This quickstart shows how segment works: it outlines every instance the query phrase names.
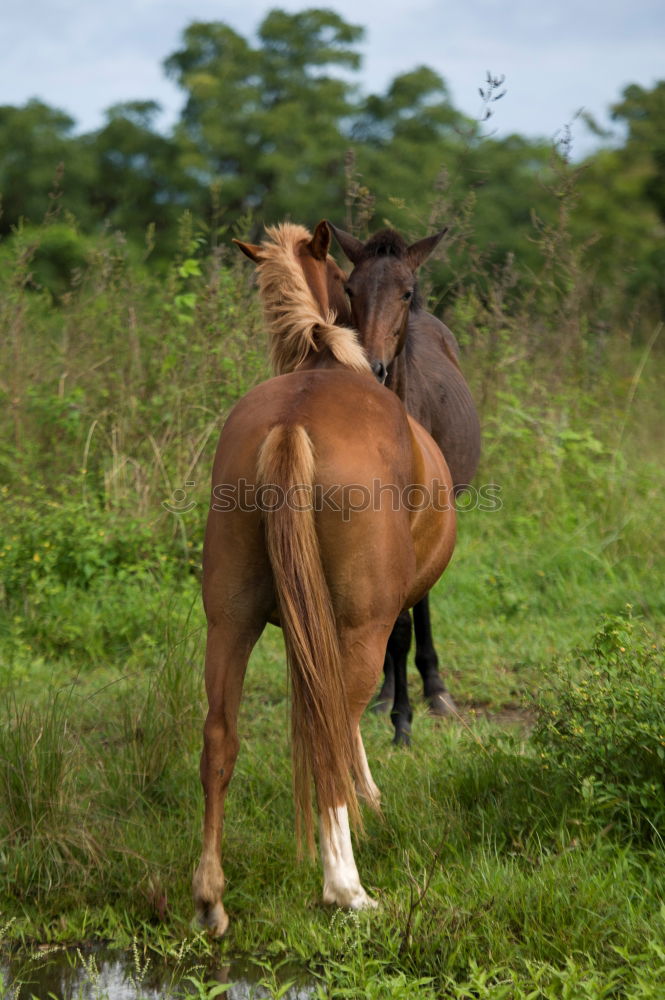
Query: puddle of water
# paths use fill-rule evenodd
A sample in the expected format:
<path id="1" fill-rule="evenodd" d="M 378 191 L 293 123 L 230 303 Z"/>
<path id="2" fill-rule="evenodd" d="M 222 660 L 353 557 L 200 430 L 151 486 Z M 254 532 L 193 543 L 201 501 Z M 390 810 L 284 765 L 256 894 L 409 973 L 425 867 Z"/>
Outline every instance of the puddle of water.
<path id="1" fill-rule="evenodd" d="M 197 982 L 231 984 L 222 996 L 231 1000 L 262 1000 L 278 995 L 285 1000 L 313 1000 L 315 988 L 301 971 L 281 967 L 275 978 L 279 994 L 274 993 L 260 984 L 262 980 L 274 978 L 250 963 L 235 962 L 212 972 L 200 965 L 175 973 L 164 966 L 159 967 L 150 962 L 137 970 L 128 954 L 99 949 L 86 954 L 65 949 L 28 957 L 15 957 L 0 966 L 0 995 L 3 1000 L 130 1000 L 179 1000 L 200 995 L 196 986 L 187 979 L 192 975 Z M 288 981 L 295 982 L 285 993 L 280 992 Z"/>

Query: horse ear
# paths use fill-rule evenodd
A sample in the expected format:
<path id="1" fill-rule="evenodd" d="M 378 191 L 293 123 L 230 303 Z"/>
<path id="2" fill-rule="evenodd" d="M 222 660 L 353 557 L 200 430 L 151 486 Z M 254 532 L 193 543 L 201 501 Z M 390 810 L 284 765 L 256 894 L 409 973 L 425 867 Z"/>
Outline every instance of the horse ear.
<path id="1" fill-rule="evenodd" d="M 409 247 L 406 254 L 407 262 L 413 271 L 417 270 L 421 265 L 428 258 L 447 231 L 448 227 L 446 227 L 434 235 L 422 239 L 416 242 Z"/>
<path id="2" fill-rule="evenodd" d="M 322 261 L 326 261 L 331 240 L 331 233 L 325 220 L 321 220 L 316 227 L 312 239 L 309 244 L 310 251 L 315 259 Z"/>
<path id="3" fill-rule="evenodd" d="M 331 222 L 326 222 L 347 257 L 354 265 L 358 263 L 361 257 L 364 246 L 362 242 L 350 234 L 336 227 Z"/>
<path id="4" fill-rule="evenodd" d="M 251 260 L 256 263 L 260 261 L 263 255 L 263 251 L 261 246 L 243 242 L 234 238 L 232 242 L 237 245 L 242 252 Z"/>

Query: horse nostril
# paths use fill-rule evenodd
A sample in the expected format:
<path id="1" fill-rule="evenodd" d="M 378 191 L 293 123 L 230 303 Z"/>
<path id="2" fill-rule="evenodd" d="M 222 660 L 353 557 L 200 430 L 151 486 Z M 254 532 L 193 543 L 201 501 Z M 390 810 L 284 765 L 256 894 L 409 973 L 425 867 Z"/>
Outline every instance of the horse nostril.
<path id="1" fill-rule="evenodd" d="M 371 370 L 379 381 L 384 385 L 387 375 L 387 367 L 381 360 L 376 360 L 371 363 Z"/>

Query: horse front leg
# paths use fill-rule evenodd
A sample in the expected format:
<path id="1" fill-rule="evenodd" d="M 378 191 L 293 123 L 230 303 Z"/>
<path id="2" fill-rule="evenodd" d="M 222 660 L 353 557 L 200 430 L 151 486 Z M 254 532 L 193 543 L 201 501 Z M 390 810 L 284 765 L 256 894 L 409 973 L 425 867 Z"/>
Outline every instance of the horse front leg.
<path id="1" fill-rule="evenodd" d="M 386 651 L 383 668 L 383 682 L 380 690 L 372 706 L 372 711 L 380 714 L 384 714 L 388 712 L 393 704 L 394 700 L 395 684 L 395 678 L 394 665 L 390 654 Z"/>
<path id="2" fill-rule="evenodd" d="M 423 681 L 423 692 L 431 714 L 440 717 L 458 716 L 457 707 L 447 688 L 438 668 L 438 659 L 433 640 L 429 604 L 429 595 L 425 595 L 413 608 L 413 616 L 416 648 L 415 661 Z"/>
<path id="3" fill-rule="evenodd" d="M 358 751 L 358 758 L 361 770 L 361 773 L 356 776 L 356 790 L 359 799 L 377 812 L 381 812 L 381 793 L 372 776 L 370 771 L 359 725 L 356 726 L 356 739 Z"/>
<path id="4" fill-rule="evenodd" d="M 230 923 L 221 899 L 224 889 L 224 876 L 220 858 L 226 792 L 234 769 L 239 747 L 237 719 L 245 671 L 250 652 L 258 636 L 242 637 L 235 633 L 229 624 L 225 622 L 209 626 L 207 639 L 205 676 L 209 708 L 204 727 L 204 742 L 200 766 L 200 776 L 203 788 L 205 805 L 202 854 L 193 879 L 193 895 L 198 922 L 214 936 L 222 936 Z"/>
<path id="5" fill-rule="evenodd" d="M 411 723 L 413 715 L 409 699 L 407 680 L 407 660 L 411 642 L 411 635 L 412 631 L 410 613 L 404 610 L 399 616 L 388 640 L 387 652 L 393 664 L 394 670 L 394 697 L 391 718 L 395 730 L 393 744 L 397 746 L 410 746 Z"/>

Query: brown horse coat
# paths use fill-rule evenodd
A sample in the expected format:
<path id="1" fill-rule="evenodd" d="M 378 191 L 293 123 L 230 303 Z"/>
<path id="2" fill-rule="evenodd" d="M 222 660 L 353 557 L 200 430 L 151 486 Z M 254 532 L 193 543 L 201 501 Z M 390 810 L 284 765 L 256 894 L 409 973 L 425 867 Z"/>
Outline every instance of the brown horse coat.
<path id="1" fill-rule="evenodd" d="M 447 326 L 423 308 L 417 286 L 416 271 L 443 236 L 445 230 L 410 246 L 393 230 L 382 230 L 365 243 L 328 223 L 354 268 L 345 286 L 350 296 L 350 319 L 371 362 L 381 362 L 387 371 L 386 383 L 403 401 L 408 412 L 431 433 L 445 456 L 456 488 L 470 484 L 477 469 L 480 453 L 480 424 L 474 401 L 459 364 L 459 349 L 456 339 Z"/>
<path id="2" fill-rule="evenodd" d="M 271 241 L 259 248 L 259 280 L 276 368 L 287 356 L 298 369 L 257 386 L 235 405 L 222 431 L 214 462 L 212 498 L 204 545 L 203 594 L 208 626 L 205 675 L 209 707 L 200 769 L 205 798 L 204 845 L 192 888 L 199 918 L 214 934 L 224 933 L 228 922 L 221 899 L 224 881 L 219 857 L 224 799 L 238 751 L 237 717 L 247 659 L 266 622 L 282 623 L 292 686 L 292 743 L 296 811 L 311 840 L 310 778 L 314 779 L 320 819 L 324 873 L 324 901 L 355 907 L 370 905 L 353 860 L 346 813 L 357 811 L 352 775 L 360 793 L 370 800 L 377 798 L 360 739 L 359 722 L 381 671 L 388 635 L 399 612 L 421 598 L 445 568 L 454 547 L 455 517 L 448 494 L 452 484 L 446 463 L 430 435 L 407 415 L 399 399 L 372 378 L 352 332 L 335 327 L 327 315 L 325 256 L 316 273 L 301 283 L 309 235 L 297 226 L 270 231 Z"/>
<path id="3" fill-rule="evenodd" d="M 344 285 L 350 301 L 346 321 L 354 325 L 376 375 L 403 400 L 408 412 L 432 434 L 449 464 L 455 492 L 470 484 L 477 469 L 480 452 L 480 426 L 477 412 L 459 363 L 459 350 L 455 337 L 447 327 L 422 307 L 415 273 L 444 235 L 445 230 L 409 245 L 391 228 L 375 233 L 366 243 L 328 224 L 354 268 Z M 395 726 L 395 743 L 409 743 L 411 715 L 406 678 L 406 660 L 411 640 L 410 616 L 402 615 L 389 641 L 384 683 L 376 705 L 385 709 L 392 703 L 391 717 Z M 427 597 L 413 609 L 416 638 L 416 664 L 422 676 L 424 693 L 433 714 L 445 716 L 457 712 L 440 674 L 433 641 Z"/>

